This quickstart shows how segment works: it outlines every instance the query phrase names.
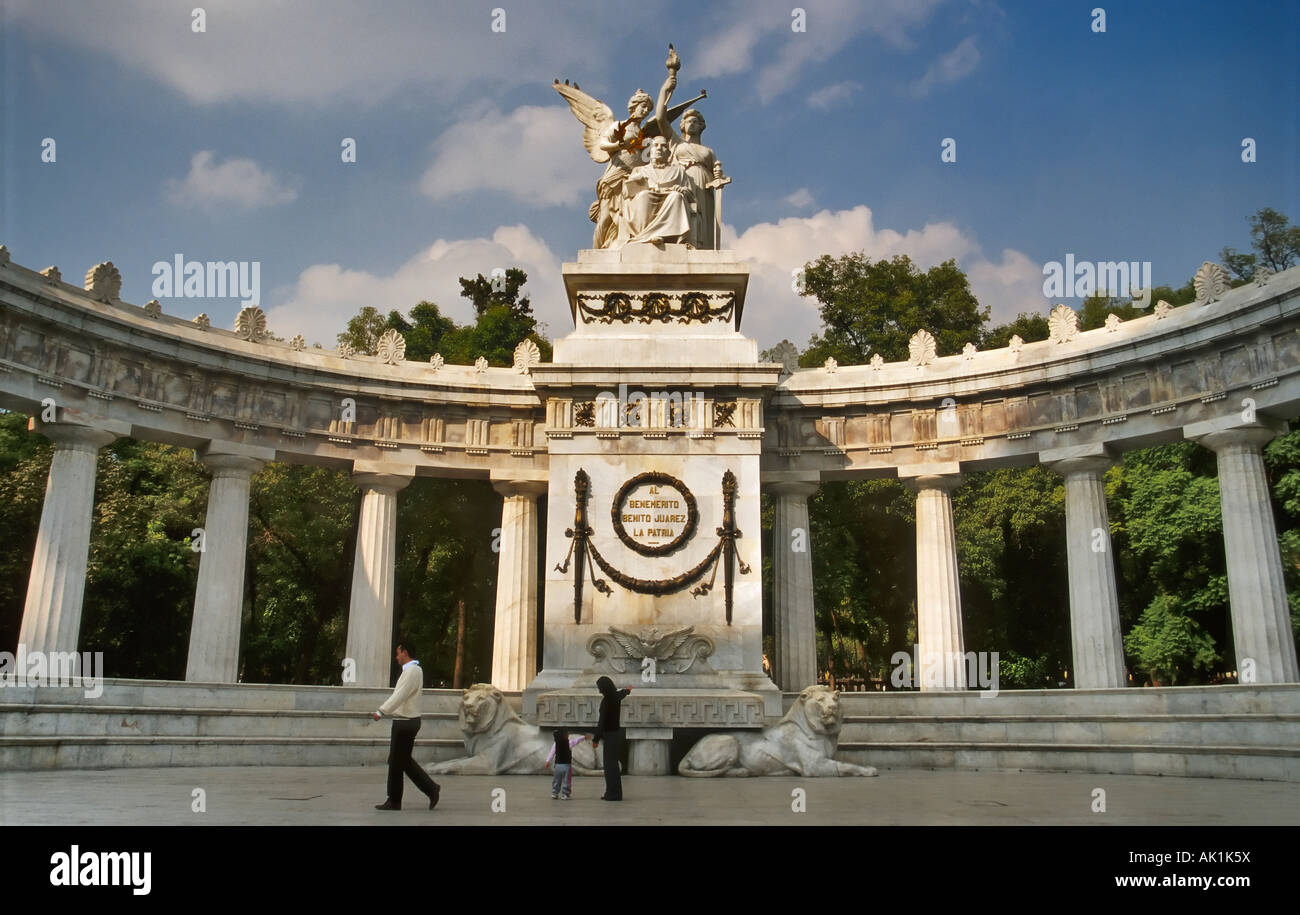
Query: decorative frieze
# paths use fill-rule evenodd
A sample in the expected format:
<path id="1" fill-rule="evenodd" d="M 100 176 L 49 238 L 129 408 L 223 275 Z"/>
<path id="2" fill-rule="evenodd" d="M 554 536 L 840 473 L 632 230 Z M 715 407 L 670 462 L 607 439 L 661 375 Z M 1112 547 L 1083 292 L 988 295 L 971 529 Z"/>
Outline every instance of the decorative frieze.
<path id="1" fill-rule="evenodd" d="M 697 291 L 680 293 L 658 291 L 636 292 L 611 291 L 594 293 L 577 293 L 576 298 L 579 311 L 586 322 L 603 324 L 658 323 L 703 323 L 731 321 L 735 304 L 735 294 L 731 292 L 710 293 Z"/>

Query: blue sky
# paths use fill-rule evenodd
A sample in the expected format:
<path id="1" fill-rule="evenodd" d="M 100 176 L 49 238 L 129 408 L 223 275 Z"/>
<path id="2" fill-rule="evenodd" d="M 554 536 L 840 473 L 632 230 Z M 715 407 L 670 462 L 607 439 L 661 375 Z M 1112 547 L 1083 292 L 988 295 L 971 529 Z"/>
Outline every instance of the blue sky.
<path id="1" fill-rule="evenodd" d="M 581 129 L 550 84 L 569 77 L 621 114 L 633 89 L 658 90 L 670 40 L 682 56 L 679 99 L 707 87 L 705 139 L 734 180 L 722 203 L 731 245 L 754 271 L 743 329 L 766 347 L 787 336 L 802 346 L 818 325 L 815 304 L 790 292 L 790 271 L 822 253 L 908 254 L 925 266 L 956 257 L 996 320 L 1051 307 L 1042 292 L 1044 262 L 1063 259 L 1151 261 L 1154 283 L 1179 285 L 1225 245 L 1248 249 L 1248 215 L 1270 205 L 1299 222 L 1300 2 L 987 2 L 983 0 L 804 1 L 806 31 L 793 31 L 791 2 L 639 3 L 207 2 L 205 32 L 194 33 L 188 2 L 3 0 L 4 101 L 0 241 L 27 267 L 57 266 L 74 282 L 94 263 L 110 259 L 123 271 L 123 299 L 140 305 L 151 297 L 152 265 L 180 253 L 193 260 L 257 260 L 272 331 L 328 345 L 361 305 L 405 309 L 426 297 L 463 322 L 471 316 L 455 277 L 516 265 L 526 268 L 535 309 L 553 337 L 571 329 L 558 268 L 591 242 L 587 213 L 601 169 L 581 149 Z M 205 311 L 218 326 L 233 327 L 237 299 L 163 299 L 164 311 L 187 319 Z M 357 140 L 356 164 L 339 159 L 344 136 Z M 957 162 L 940 162 L 942 139 L 956 140 Z M 1245 137 L 1256 141 L 1257 162 L 1241 162 Z M 56 142 L 54 163 L 40 160 L 45 137 Z M 505 32 L 491 30 L 496 7 L 505 10 Z M 1098 5 L 1105 10 L 1105 33 L 1092 30 Z"/>

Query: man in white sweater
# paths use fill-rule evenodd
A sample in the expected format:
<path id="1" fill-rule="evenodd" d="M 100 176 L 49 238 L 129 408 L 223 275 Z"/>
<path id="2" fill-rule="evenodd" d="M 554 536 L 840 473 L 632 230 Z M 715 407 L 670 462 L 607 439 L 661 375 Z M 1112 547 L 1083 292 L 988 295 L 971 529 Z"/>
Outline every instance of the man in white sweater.
<path id="1" fill-rule="evenodd" d="M 408 775 L 420 790 L 430 798 L 430 810 L 438 803 L 440 788 L 412 758 L 414 743 L 421 724 L 420 699 L 423 686 L 423 674 L 418 662 L 411 655 L 408 644 L 399 643 L 396 648 L 396 660 L 403 667 L 393 693 L 373 715 L 373 720 L 380 720 L 385 714 L 393 718 L 391 741 L 388 762 L 387 801 L 375 807 L 381 810 L 400 810 L 404 787 L 403 774 Z"/>

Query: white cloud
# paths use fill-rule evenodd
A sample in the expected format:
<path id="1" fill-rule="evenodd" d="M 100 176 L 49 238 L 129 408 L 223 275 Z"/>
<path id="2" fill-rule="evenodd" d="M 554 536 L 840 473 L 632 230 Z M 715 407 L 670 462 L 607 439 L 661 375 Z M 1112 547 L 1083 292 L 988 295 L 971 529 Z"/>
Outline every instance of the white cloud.
<path id="1" fill-rule="evenodd" d="M 793 208 L 800 209 L 806 208 L 812 205 L 816 201 L 811 192 L 806 187 L 802 187 L 783 198 L 784 202 Z"/>
<path id="2" fill-rule="evenodd" d="M 786 337 L 802 347 L 821 324 L 815 299 L 798 296 L 791 287 L 795 271 L 824 254 L 835 256 L 861 251 L 874 260 L 906 254 L 923 270 L 953 258 L 966 270 L 981 305 L 991 306 L 992 323 L 1002 323 L 1023 310 L 1041 310 L 1041 274 L 1040 268 L 1020 252 L 1009 249 L 1003 251 L 1001 264 L 985 261 L 976 240 L 949 222 L 932 223 L 902 232 L 876 227 L 871 210 L 864 205 L 848 210 L 835 211 L 823 210 L 811 216 L 786 218 L 776 223 L 759 223 L 737 236 L 733 227 L 724 225 L 724 243 L 750 264 L 751 272 L 742 330 L 765 348 Z"/>
<path id="3" fill-rule="evenodd" d="M 526 226 L 500 226 L 490 238 L 438 240 L 385 276 L 336 264 L 316 264 L 303 270 L 280 304 L 268 308 L 268 324 L 276 334 L 287 337 L 301 332 L 308 340 L 332 349 L 336 334 L 363 306 L 371 305 L 385 314 L 393 308 L 405 313 L 421 300 L 434 301 L 446 315 L 461 323 L 473 322 L 472 305 L 460 296 L 459 276 L 491 275 L 492 268 L 521 267 L 529 277 L 523 292 L 529 294 L 537 320 L 547 322 L 549 336 L 563 335 L 572 328 L 558 258 Z M 330 336 L 321 339 L 322 328 L 328 329 Z"/>
<path id="4" fill-rule="evenodd" d="M 955 82 L 970 74 L 977 66 L 981 58 L 974 36 L 968 36 L 951 51 L 943 55 L 931 65 L 922 78 L 912 85 L 912 91 L 915 96 L 924 97 L 935 87 Z"/>
<path id="5" fill-rule="evenodd" d="M 243 158 L 230 159 L 218 164 L 213 150 L 202 150 L 193 155 L 189 172 L 184 179 L 168 179 L 164 184 L 164 190 L 169 201 L 176 205 L 209 208 L 232 206 L 248 210 L 290 202 L 297 198 L 296 188 L 277 179 L 252 160 Z"/>
<path id="6" fill-rule="evenodd" d="M 909 30 L 926 22 L 943 0 L 880 0 L 868 5 L 856 0 L 825 0 L 800 4 L 806 11 L 806 32 L 792 32 L 792 6 L 773 0 L 755 4 L 754 0 L 734 0 L 715 16 L 723 25 L 717 37 L 707 44 L 699 61 L 689 61 L 700 78 L 731 75 L 757 69 L 754 84 L 764 104 L 793 87 L 805 68 L 823 63 L 863 32 L 874 33 L 897 47 L 910 48 Z"/>
<path id="7" fill-rule="evenodd" d="M 505 192 L 528 204 L 542 206 L 571 206 L 591 200 L 601 169 L 591 160 L 582 147 L 582 127 L 564 104 L 548 107 L 523 106 L 505 115 L 494 108 L 480 116 L 458 122 L 446 130 L 434 144 L 435 158 L 420 180 L 421 191 L 436 201 L 460 194 L 494 190 Z"/>
<path id="8" fill-rule="evenodd" d="M 989 305 L 991 309 L 990 325 L 1008 323 L 1022 312 L 1037 314 L 1045 311 L 1048 303 L 1042 293 L 1043 274 L 1041 264 L 1030 260 L 1026 255 L 1013 249 L 1003 249 L 1001 264 L 983 260 L 974 262 L 967 271 L 972 288 L 982 305 Z"/>
<path id="9" fill-rule="evenodd" d="M 809 95 L 807 102 L 812 107 L 827 110 L 841 105 L 849 101 L 854 94 L 862 89 L 862 85 L 855 81 L 849 80 L 825 86 Z"/>
<path id="10" fill-rule="evenodd" d="M 1019 251 L 1005 249 L 998 264 L 984 259 L 975 240 L 949 222 L 932 223 L 902 232 L 876 227 L 869 207 L 862 207 L 758 224 L 738 236 L 732 226 L 724 225 L 724 241 L 751 269 L 742 331 L 766 348 L 787 337 L 802 348 L 820 324 L 816 300 L 798 296 L 791 290 L 792 272 L 825 253 L 834 256 L 861 251 L 874 260 L 906 253 L 923 271 L 953 257 L 964 267 L 980 304 L 991 306 L 993 324 L 1004 323 L 1021 311 L 1041 312 L 1045 307 L 1041 292 L 1041 267 Z M 525 270 L 534 311 L 552 339 L 570 333 L 572 325 L 560 270 L 560 259 L 524 225 L 498 227 L 490 238 L 439 239 L 385 276 L 329 263 L 304 268 L 293 287 L 273 297 L 284 302 L 268 308 L 268 322 L 275 333 L 288 338 L 298 333 L 332 348 L 334 336 L 363 306 L 371 305 L 383 312 L 396 308 L 404 313 L 423 298 L 436 302 L 444 313 L 462 324 L 473 321 L 472 305 L 460 296 L 458 278 L 515 266 Z M 331 329 L 329 338 L 320 338 L 321 328 Z"/>
<path id="11" fill-rule="evenodd" d="M 82 0 L 4 0 L 5 26 L 14 34 L 36 35 L 89 53 L 106 55 L 125 68 L 145 74 L 199 104 L 246 100 L 256 104 L 317 105 L 344 99 L 371 105 L 410 85 L 435 93 L 442 103 L 458 98 L 466 87 L 494 92 L 525 84 L 546 84 L 580 61 L 588 81 L 607 73 L 627 38 L 652 25 L 657 10 L 633 6 L 594 21 L 624 40 L 580 42 L 574 33 L 586 31 L 593 23 L 588 4 L 564 0 L 508 6 L 505 33 L 491 31 L 493 5 L 395 2 L 373 4 L 342 0 L 223 0 L 219 3 L 184 5 L 156 0 L 115 0 L 111 3 L 87 3 Z M 206 32 L 191 31 L 191 8 L 206 8 Z"/>

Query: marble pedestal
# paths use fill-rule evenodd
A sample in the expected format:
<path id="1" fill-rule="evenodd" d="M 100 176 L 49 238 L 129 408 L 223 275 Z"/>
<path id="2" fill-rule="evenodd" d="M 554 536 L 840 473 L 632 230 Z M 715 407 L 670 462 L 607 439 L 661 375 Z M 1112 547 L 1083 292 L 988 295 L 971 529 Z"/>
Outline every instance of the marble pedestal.
<path id="1" fill-rule="evenodd" d="M 618 251 L 586 251 L 563 269 L 575 330 L 554 343 L 554 362 L 531 367 L 534 384 L 547 405 L 548 486 L 542 670 L 524 689 L 524 718 L 547 724 L 546 703 L 573 690 L 596 702 L 595 678 L 604 675 L 635 690 L 629 701 L 648 702 L 659 710 L 640 724 L 626 718 L 634 770 L 666 771 L 670 733 L 697 710 L 741 704 L 757 717 L 714 716 L 710 727 L 757 727 L 782 713 L 780 691 L 762 670 L 760 468 L 764 402 L 778 382 L 780 367 L 758 363 L 756 343 L 739 332 L 749 269 L 729 251 L 694 251 L 681 246 L 631 245 Z M 735 531 L 731 558 L 722 530 Z"/>

